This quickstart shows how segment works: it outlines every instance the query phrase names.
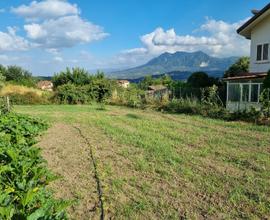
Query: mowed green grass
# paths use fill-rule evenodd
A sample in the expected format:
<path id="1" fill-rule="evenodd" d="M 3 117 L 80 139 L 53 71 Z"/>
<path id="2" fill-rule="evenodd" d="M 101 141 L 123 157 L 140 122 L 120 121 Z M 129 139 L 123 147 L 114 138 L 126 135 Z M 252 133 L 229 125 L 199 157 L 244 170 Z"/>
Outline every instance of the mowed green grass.
<path id="1" fill-rule="evenodd" d="M 270 218 L 270 128 L 239 122 L 227 122 L 194 116 L 165 114 L 148 110 L 139 110 L 113 106 L 106 106 L 106 110 L 99 110 L 98 105 L 82 106 L 18 106 L 14 109 L 18 112 L 28 114 L 46 119 L 51 123 L 62 123 L 79 125 L 85 134 L 93 143 L 104 195 L 105 215 L 120 219 L 146 219 L 165 219 L 194 218 L 232 219 L 239 218 L 255 219 Z"/>

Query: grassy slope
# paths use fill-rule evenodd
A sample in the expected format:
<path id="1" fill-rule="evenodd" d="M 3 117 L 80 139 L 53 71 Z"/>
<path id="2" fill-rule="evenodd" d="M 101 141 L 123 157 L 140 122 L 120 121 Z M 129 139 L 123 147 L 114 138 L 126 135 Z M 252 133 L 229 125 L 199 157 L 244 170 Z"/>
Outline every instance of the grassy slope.
<path id="1" fill-rule="evenodd" d="M 178 219 L 179 217 L 196 218 L 212 217 L 217 218 L 264 218 L 270 217 L 270 129 L 243 123 L 218 121 L 194 116 L 164 114 L 150 111 L 135 110 L 119 107 L 108 106 L 106 111 L 97 110 L 97 106 L 17 106 L 16 111 L 39 116 L 52 122 L 63 122 L 67 124 L 79 124 L 83 132 L 89 139 L 95 150 L 95 154 L 104 192 L 106 215 L 122 217 L 132 216 L 134 218 L 173 218 Z"/>

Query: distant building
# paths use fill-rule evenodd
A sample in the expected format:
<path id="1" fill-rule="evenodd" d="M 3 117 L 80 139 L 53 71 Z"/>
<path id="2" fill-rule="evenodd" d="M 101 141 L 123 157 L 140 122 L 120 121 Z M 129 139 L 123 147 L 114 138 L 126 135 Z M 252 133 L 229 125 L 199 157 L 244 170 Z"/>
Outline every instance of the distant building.
<path id="1" fill-rule="evenodd" d="M 169 94 L 169 91 L 167 87 L 163 85 L 151 85 L 153 86 L 149 86 L 148 89 L 147 93 L 148 97 L 159 98 L 161 99 L 165 97 L 166 95 L 168 98 Z"/>
<path id="2" fill-rule="evenodd" d="M 119 86 L 123 87 L 124 88 L 128 88 L 130 84 L 131 83 L 127 80 L 118 80 L 117 82 Z"/>
<path id="3" fill-rule="evenodd" d="M 235 77 L 229 77 L 224 79 L 227 83 L 227 100 L 226 107 L 231 111 L 236 111 L 241 110 L 250 109 L 251 107 L 260 108 L 259 98 L 262 91 L 262 87 L 263 81 L 267 74 L 270 69 L 270 3 L 261 10 L 252 10 L 253 16 L 244 24 L 237 30 L 238 34 L 242 35 L 247 39 L 251 40 L 250 59 L 250 71 L 247 73 L 242 73 Z"/>
<path id="4" fill-rule="evenodd" d="M 53 89 L 53 83 L 50 81 L 44 80 L 46 81 L 40 81 L 37 83 L 37 87 L 42 90 L 48 91 L 52 91 Z"/>

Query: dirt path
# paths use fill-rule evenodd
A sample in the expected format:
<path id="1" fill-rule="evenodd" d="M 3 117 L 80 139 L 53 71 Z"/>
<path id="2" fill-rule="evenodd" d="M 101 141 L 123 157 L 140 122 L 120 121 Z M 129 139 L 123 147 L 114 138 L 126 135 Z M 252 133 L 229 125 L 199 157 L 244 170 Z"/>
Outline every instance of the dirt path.
<path id="1" fill-rule="evenodd" d="M 65 199 L 74 200 L 75 204 L 70 207 L 68 211 L 71 219 L 88 219 L 100 219 L 102 215 L 100 203 L 100 190 L 97 184 L 97 174 L 91 156 L 91 148 L 77 128 L 74 126 L 62 123 L 58 123 L 53 125 L 41 139 L 38 145 L 42 150 L 43 157 L 48 161 L 48 165 L 51 170 L 58 175 L 62 177 L 49 186 L 55 191 L 56 197 Z"/>

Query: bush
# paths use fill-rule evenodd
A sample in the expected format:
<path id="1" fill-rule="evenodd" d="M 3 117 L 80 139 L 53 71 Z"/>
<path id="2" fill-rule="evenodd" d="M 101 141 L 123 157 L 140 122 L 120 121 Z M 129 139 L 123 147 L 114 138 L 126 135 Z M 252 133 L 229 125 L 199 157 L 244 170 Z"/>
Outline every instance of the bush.
<path id="1" fill-rule="evenodd" d="M 82 86 L 90 83 L 91 79 L 91 77 L 89 73 L 85 70 L 80 68 L 75 68 L 71 69 L 67 68 L 66 70 L 59 73 L 53 76 L 55 77 L 51 78 L 55 88 L 56 88 L 59 86 L 67 84 L 71 84 L 78 85 Z"/>
<path id="2" fill-rule="evenodd" d="M 268 118 L 270 118 L 270 88 L 265 88 L 267 89 L 264 89 L 260 97 L 261 108 L 261 112 L 263 116 L 263 117 Z"/>
<path id="3" fill-rule="evenodd" d="M 166 111 L 174 113 L 195 114 L 199 114 L 200 113 L 200 109 L 201 105 L 199 104 L 198 100 L 194 99 L 186 98 L 188 99 L 174 99 L 165 106 L 164 109 Z"/>
<path id="4" fill-rule="evenodd" d="M 59 86 L 53 98 L 54 102 L 62 104 L 86 104 L 92 102 L 90 101 L 94 99 L 94 97 L 90 95 L 92 94 L 88 94 L 88 90 L 89 90 L 88 86 L 77 86 L 73 84 L 64 84 L 66 85 Z"/>
<path id="5" fill-rule="evenodd" d="M 0 219 L 53 219 L 58 220 L 67 219 L 66 216 L 65 209 L 69 203 L 54 199 L 51 192 L 47 190 L 46 186 L 55 178 L 48 170 L 38 148 L 33 145 L 36 143 L 35 138 L 38 134 L 46 129 L 47 125 L 39 120 L 20 115 L 9 113 L 10 114 L 0 115 L 0 193 Z"/>
<path id="6" fill-rule="evenodd" d="M 224 107 L 216 105 L 210 105 L 204 104 L 200 102 L 196 99 L 186 98 L 188 99 L 174 99 L 165 106 L 164 106 L 163 110 L 174 113 L 180 113 L 194 115 L 200 115 L 206 117 L 214 118 L 217 119 L 230 120 L 230 115 L 229 113 Z"/>
<path id="7" fill-rule="evenodd" d="M 36 82 L 32 75 L 29 71 L 23 69 L 23 68 L 16 66 L 9 66 L 6 68 L 2 66 L 1 65 L 1 70 L 2 74 L 5 78 L 6 81 L 16 83 L 14 84 L 23 85 L 29 87 L 36 87 Z"/>
<path id="8" fill-rule="evenodd" d="M 145 99 L 143 98 L 144 94 L 144 91 L 141 90 L 136 88 L 135 86 L 130 86 L 130 87 L 126 89 L 121 87 L 116 87 L 112 93 L 111 99 L 109 101 L 110 104 L 121 105 L 122 105 L 134 108 L 138 108 L 143 107 L 145 103 Z"/>

